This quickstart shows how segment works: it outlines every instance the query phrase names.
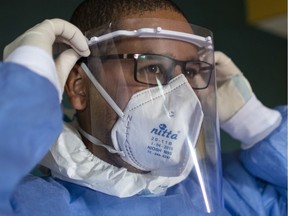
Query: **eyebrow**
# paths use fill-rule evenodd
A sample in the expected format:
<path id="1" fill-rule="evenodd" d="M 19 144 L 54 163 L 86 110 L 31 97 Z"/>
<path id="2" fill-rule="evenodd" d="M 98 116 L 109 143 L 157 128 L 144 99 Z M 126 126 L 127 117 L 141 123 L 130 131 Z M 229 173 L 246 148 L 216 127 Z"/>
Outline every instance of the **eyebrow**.
<path id="1" fill-rule="evenodd" d="M 167 52 L 163 53 L 151 51 L 147 50 L 149 51 L 143 52 L 140 54 L 156 54 L 166 56 L 175 60 L 182 61 L 187 61 L 196 60 L 199 58 L 195 55 L 196 56 L 189 56 L 184 59 L 185 60 L 181 59 L 181 60 L 177 58 L 176 57 L 173 53 Z"/>

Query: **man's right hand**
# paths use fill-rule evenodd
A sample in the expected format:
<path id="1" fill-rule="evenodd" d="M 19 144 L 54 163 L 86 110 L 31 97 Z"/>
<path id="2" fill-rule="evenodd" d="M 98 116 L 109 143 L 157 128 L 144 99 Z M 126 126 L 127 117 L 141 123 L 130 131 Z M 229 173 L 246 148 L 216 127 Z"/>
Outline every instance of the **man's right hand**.
<path id="1" fill-rule="evenodd" d="M 17 38 L 11 43 L 5 47 L 4 52 L 4 62 L 9 56 L 9 55 L 19 47 L 30 46 L 42 49 L 49 55 L 53 58 L 53 48 L 57 46 L 61 47 L 60 52 L 55 60 L 55 64 L 57 71 L 58 83 L 60 88 L 59 93 L 62 94 L 67 77 L 77 60 L 82 56 L 88 56 L 90 53 L 86 39 L 79 29 L 75 26 L 68 22 L 60 19 L 52 19 L 50 20 L 46 20 L 39 24 L 28 30 Z M 28 67 L 33 62 L 33 69 L 35 69 L 35 59 L 25 59 L 24 64 L 22 60 L 21 64 Z M 41 65 L 36 65 L 39 70 L 44 67 Z M 64 43 L 66 46 L 64 51 L 62 48 Z M 59 47 L 55 49 L 59 51 Z M 25 61 L 28 63 L 25 65 Z"/>

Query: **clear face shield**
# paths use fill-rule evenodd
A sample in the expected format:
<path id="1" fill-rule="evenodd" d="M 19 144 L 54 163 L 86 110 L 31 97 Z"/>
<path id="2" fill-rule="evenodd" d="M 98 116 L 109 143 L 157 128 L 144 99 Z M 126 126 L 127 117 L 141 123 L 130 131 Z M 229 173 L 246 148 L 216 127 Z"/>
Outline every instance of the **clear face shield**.
<path id="1" fill-rule="evenodd" d="M 91 82 L 89 89 L 89 100 L 90 124 L 86 129 L 80 128 L 80 133 L 94 144 L 106 148 L 119 165 L 127 168 L 129 172 L 136 173 L 145 179 L 147 185 L 142 189 L 134 194 L 159 194 L 173 190 L 173 186 L 181 182 L 190 191 L 190 198 L 195 208 L 208 213 L 212 213 L 222 205 L 221 188 L 221 166 L 219 146 L 219 130 L 217 118 L 213 45 L 211 31 L 186 23 L 157 19 L 127 19 L 94 29 L 86 33 L 89 43 L 91 54 L 81 65 L 86 74 Z"/>

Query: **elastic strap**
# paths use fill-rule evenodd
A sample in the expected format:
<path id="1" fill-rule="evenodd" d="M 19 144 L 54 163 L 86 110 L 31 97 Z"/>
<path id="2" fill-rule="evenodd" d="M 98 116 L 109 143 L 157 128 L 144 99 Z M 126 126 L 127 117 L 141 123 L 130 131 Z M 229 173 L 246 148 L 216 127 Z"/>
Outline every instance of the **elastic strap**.
<path id="1" fill-rule="evenodd" d="M 88 133 L 82 129 L 83 128 L 78 127 L 78 131 L 86 138 L 92 143 L 95 145 L 103 147 L 107 149 L 110 153 L 114 154 L 118 154 L 122 156 L 125 156 L 124 152 L 119 150 L 120 151 L 118 151 L 107 145 L 103 144 L 100 140 L 93 136 Z"/>
<path id="2" fill-rule="evenodd" d="M 95 87 L 106 101 L 112 108 L 120 118 L 122 118 L 124 117 L 124 113 L 122 111 L 119 107 L 110 96 L 96 79 L 95 79 L 90 70 L 86 65 L 85 63 L 81 63 L 81 66 L 84 71 Z"/>

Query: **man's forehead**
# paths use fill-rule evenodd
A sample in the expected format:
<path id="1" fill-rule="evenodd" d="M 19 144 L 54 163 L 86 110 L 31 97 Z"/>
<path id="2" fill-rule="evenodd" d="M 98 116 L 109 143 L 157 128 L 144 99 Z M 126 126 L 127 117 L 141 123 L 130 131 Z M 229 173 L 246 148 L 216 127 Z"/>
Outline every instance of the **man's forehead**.
<path id="1" fill-rule="evenodd" d="M 170 39 L 150 38 L 127 38 L 117 41 L 115 44 L 115 51 L 119 53 L 142 53 L 163 54 L 167 55 L 168 54 L 168 52 L 171 57 L 184 58 L 189 58 L 193 56 L 194 57 L 197 51 L 197 47 L 193 44 L 182 41 Z"/>
<path id="2" fill-rule="evenodd" d="M 98 56 L 110 54 L 130 54 L 128 53 L 136 54 L 134 53 L 143 54 L 157 54 L 168 55 L 171 57 L 181 60 L 191 59 L 196 57 L 198 49 L 196 45 L 183 41 L 173 39 L 157 38 L 150 38 L 128 37 L 123 37 L 115 39 L 109 43 L 104 42 L 103 47 L 100 43 L 98 46 L 94 46 L 90 47 L 92 52 L 92 56 Z"/>
<path id="3" fill-rule="evenodd" d="M 111 28 L 117 30 L 124 30 L 122 29 L 129 30 L 134 30 L 144 28 L 155 28 L 155 29 L 159 27 L 163 29 L 170 30 L 187 33 L 193 33 L 193 31 L 191 25 L 186 21 L 176 21 L 171 19 L 147 18 L 140 18 L 135 19 L 130 19 L 120 20 L 113 25 L 113 23 L 111 23 Z"/>
<path id="4" fill-rule="evenodd" d="M 151 27 L 158 27 L 153 25 L 157 25 L 161 24 L 164 28 L 164 26 L 168 27 L 171 23 L 181 23 L 185 24 L 189 26 L 188 22 L 185 17 L 181 13 L 168 9 L 157 9 L 155 10 L 149 11 L 145 11 L 127 14 L 120 19 L 124 20 L 126 21 L 122 22 L 126 25 L 131 25 L 134 27 L 138 27 L 142 28 L 143 26 L 140 25 L 148 25 Z M 120 21 L 119 23 L 121 23 L 121 20 Z"/>

